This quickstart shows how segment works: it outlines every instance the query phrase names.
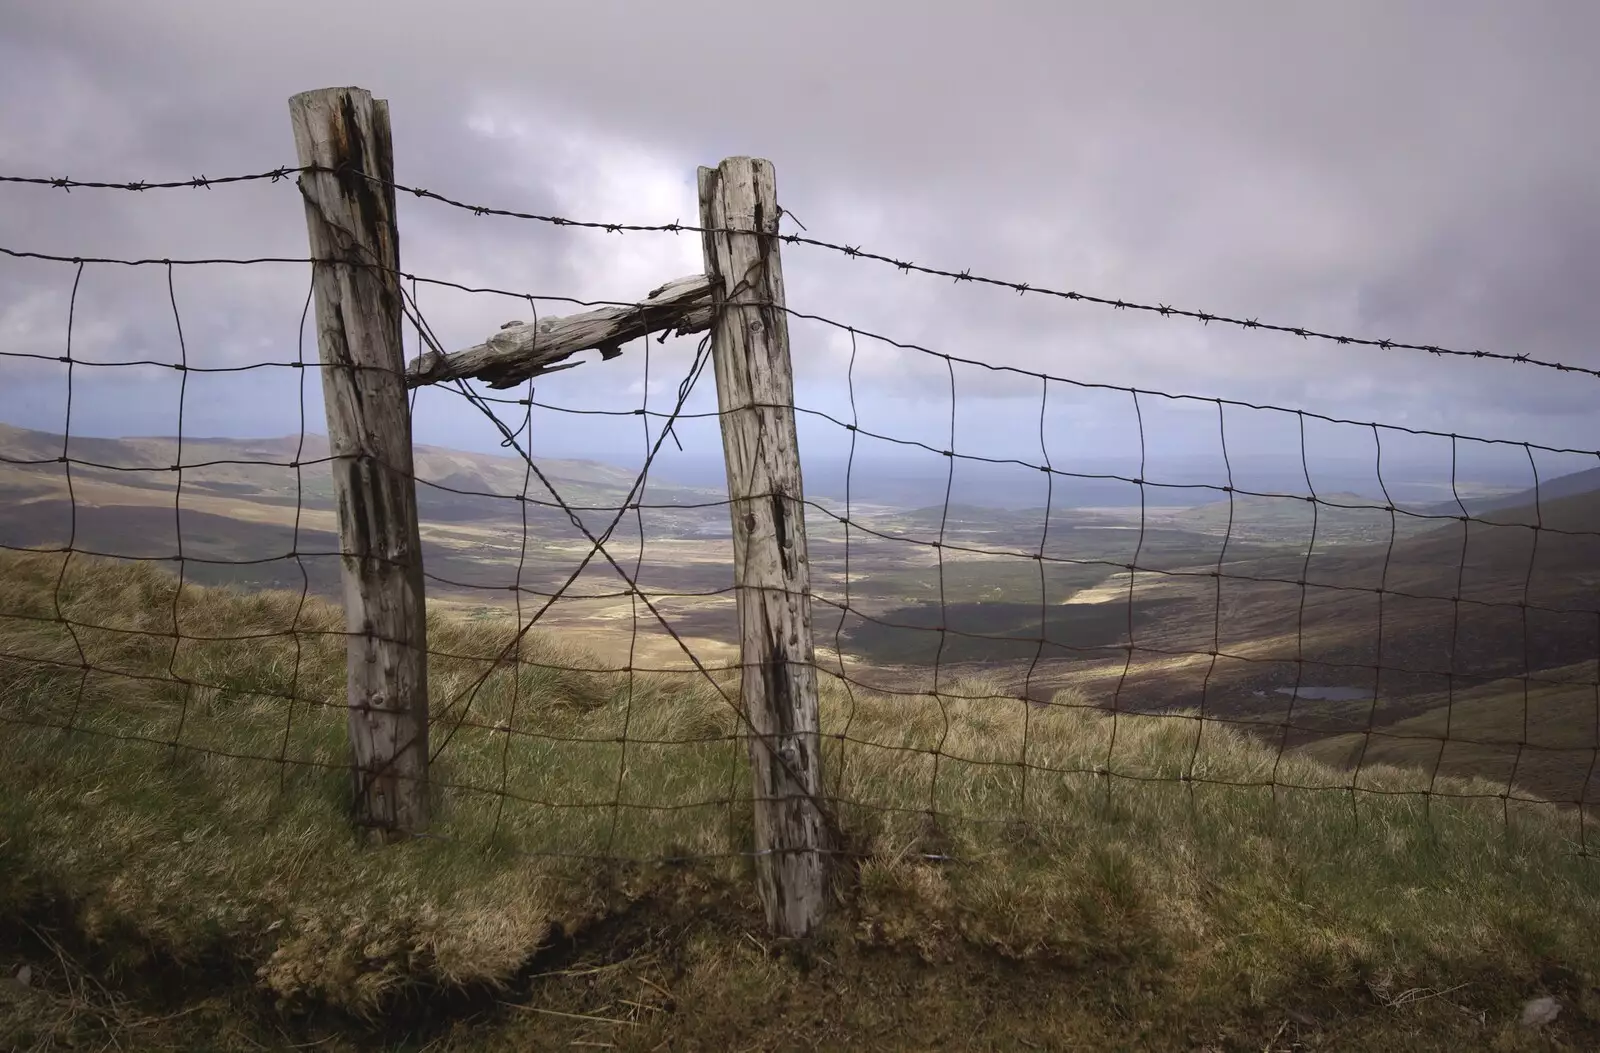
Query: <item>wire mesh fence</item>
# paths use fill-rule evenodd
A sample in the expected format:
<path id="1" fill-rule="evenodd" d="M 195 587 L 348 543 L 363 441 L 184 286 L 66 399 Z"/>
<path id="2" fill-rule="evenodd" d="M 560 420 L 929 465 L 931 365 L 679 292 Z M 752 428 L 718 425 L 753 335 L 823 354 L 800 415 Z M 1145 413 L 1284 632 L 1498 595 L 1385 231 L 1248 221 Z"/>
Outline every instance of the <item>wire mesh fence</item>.
<path id="1" fill-rule="evenodd" d="M 1071 832 L 1107 810 L 1219 806 L 1265 820 L 1341 796 L 1358 823 L 1363 807 L 1481 808 L 1546 816 L 1587 855 L 1600 785 L 1600 626 L 1593 488 L 1541 474 L 1541 458 L 1600 462 L 1600 452 L 1337 417 L 1297 408 L 1104 384 L 963 357 L 766 301 L 786 326 L 848 342 L 848 364 L 824 404 L 746 404 L 793 417 L 846 450 L 842 478 L 807 490 L 801 547 L 810 623 L 773 629 L 813 637 L 827 852 L 856 860 L 889 855 L 977 866 L 1007 845 L 1066 851 Z M 182 274 L 191 269 L 312 272 L 312 258 L 124 259 L 54 255 L 6 245 L 10 266 L 46 269 L 72 285 L 59 351 L 0 347 L 5 370 L 58 379 L 65 393 L 60 433 L 0 428 L 7 497 L 0 620 L 0 720 L 42 780 L 91 778 L 98 764 L 162 766 L 183 774 L 168 792 L 270 793 L 310 808 L 349 797 L 347 623 L 339 605 L 346 519 L 328 479 L 339 459 L 313 425 L 312 288 L 306 289 L 294 358 L 221 364 L 186 341 Z M 413 416 L 443 407 L 481 421 L 499 456 L 417 446 L 413 471 L 427 593 L 428 778 L 437 816 L 427 835 L 564 860 L 657 862 L 752 856 L 751 717 L 742 695 L 741 610 L 761 597 L 735 568 L 736 502 L 801 497 L 660 481 L 657 461 L 690 427 L 722 427 L 731 409 L 711 403 L 712 335 L 662 353 L 670 324 L 602 352 L 628 351 L 643 371 L 636 405 L 575 406 L 545 377 L 418 384 L 417 362 L 450 353 L 422 307 L 434 292 L 525 304 L 535 330 L 556 311 L 635 306 L 481 288 L 400 271 Z M 176 357 L 115 360 L 75 351 L 84 276 L 131 268 L 163 275 Z M 1405 353 L 1507 361 L 1568 373 L 1600 372 L 1523 355 L 1344 336 L 1276 323 L 1050 289 L 914 264 L 795 233 L 775 244 L 1068 301 Z M 278 440 L 197 438 L 185 418 L 193 377 L 286 374 L 299 390 L 297 434 Z M 164 439 L 102 439 L 73 398 L 86 376 L 169 369 L 179 378 L 174 435 Z M 943 374 L 944 435 L 903 435 L 864 416 L 859 364 L 893 352 Z M 1132 430 L 1127 472 L 1089 468 L 1051 436 L 1059 405 L 1087 396 L 1119 402 Z M 980 453 L 984 421 L 959 427 L 965 391 L 994 374 L 1035 390 L 1036 451 Z M 1213 418 L 1219 476 L 1158 480 L 1146 431 L 1155 407 L 1200 407 Z M 631 425 L 638 427 L 637 471 L 553 461 L 539 452 L 543 437 L 577 419 Z M 1234 433 L 1263 418 L 1289 425 L 1304 487 L 1249 484 Z M 1309 434 L 1318 429 L 1370 444 L 1377 497 L 1318 489 Z M 178 191 L 264 181 L 294 186 L 307 167 L 158 185 L 1 176 L 21 193 Z M 475 214 L 606 233 L 708 236 L 710 225 L 597 223 L 486 208 L 389 181 L 386 191 Z M 1415 438 L 1447 448 L 1450 472 L 1428 492 L 1385 475 L 1385 449 Z M 1484 494 L 1457 468 L 1487 449 L 1526 458 L 1533 486 L 1524 493 Z M 886 493 L 868 478 L 881 468 L 934 481 L 925 504 Z M 986 504 L 964 500 L 969 472 L 986 473 L 1008 497 Z"/>
<path id="2" fill-rule="evenodd" d="M 216 367 L 179 360 L 83 361 L 73 356 L 71 311 L 60 363 L 69 408 L 62 435 L 7 428 L 4 457 L 19 504 L 7 525 L 7 703 L 0 715 L 8 723 L 277 767 L 282 790 L 301 777 L 344 776 L 345 645 L 349 632 L 338 615 L 340 540 L 327 476 L 334 461 L 325 438 L 308 426 L 306 374 L 323 368 L 306 346 L 304 314 L 296 359 Z M 653 812 L 730 806 L 730 800 L 631 803 L 602 787 L 626 769 L 610 753 L 734 742 L 731 732 L 690 734 L 631 722 L 628 707 L 641 675 L 680 676 L 681 668 L 612 662 L 527 635 L 557 603 L 631 605 L 651 597 L 616 581 L 616 545 L 632 542 L 643 559 L 643 516 L 653 508 L 683 513 L 682 502 L 645 502 L 643 473 L 609 503 L 568 501 L 568 486 L 519 451 L 520 471 L 501 458 L 476 458 L 489 469 L 458 486 L 454 451 L 433 451 L 439 478 L 416 475 L 424 521 L 445 531 L 462 524 L 471 545 L 447 537 L 425 579 L 459 615 L 439 617 L 431 650 L 436 727 L 434 788 L 453 800 L 459 827 L 477 830 L 473 798 L 488 800 L 486 836 L 495 837 L 509 801 L 556 821 L 552 832 L 517 845 L 546 854 L 617 858 L 606 845 L 628 809 Z M 289 440 L 185 439 L 180 395 L 176 437 L 128 442 L 75 436 L 71 394 L 84 371 L 141 367 L 193 372 L 295 370 L 300 378 L 299 432 Z M 485 413 L 510 447 L 524 452 L 531 416 L 516 430 L 502 426 L 490 402 L 517 403 L 463 386 L 436 389 Z M 84 261 L 26 255 L 27 259 L 66 267 L 75 293 L 87 267 L 150 265 L 171 275 L 187 261 Z M 593 543 L 579 559 L 529 561 L 541 534 L 550 542 L 579 536 Z M 255 505 L 232 539 L 208 507 L 242 492 L 227 511 Z M 572 827 L 571 815 L 588 810 L 600 813 L 590 824 L 606 836 Z M 726 513 L 726 500 L 688 505 L 691 514 Z M 312 264 L 306 260 L 237 261 L 247 265 Z M 670 434 L 645 423 L 656 449 Z M 174 332 L 181 332 L 182 314 L 173 291 Z M 409 276 L 412 304 L 426 279 Z M 253 596 L 210 588 L 239 583 Z M 428 326 L 420 312 L 408 309 L 420 332 Z M 704 598 L 732 597 L 727 585 Z M 704 341 L 693 374 L 704 370 Z"/>

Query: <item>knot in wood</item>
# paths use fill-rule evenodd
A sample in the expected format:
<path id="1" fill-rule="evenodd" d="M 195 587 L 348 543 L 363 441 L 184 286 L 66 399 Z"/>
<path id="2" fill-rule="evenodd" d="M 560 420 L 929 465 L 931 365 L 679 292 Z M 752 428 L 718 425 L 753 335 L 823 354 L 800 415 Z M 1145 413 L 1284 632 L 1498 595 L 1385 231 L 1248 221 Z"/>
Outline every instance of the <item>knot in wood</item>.
<path id="1" fill-rule="evenodd" d="M 792 772 L 798 769 L 800 757 L 799 745 L 793 737 L 784 737 L 778 742 L 777 751 L 779 755 Z"/>

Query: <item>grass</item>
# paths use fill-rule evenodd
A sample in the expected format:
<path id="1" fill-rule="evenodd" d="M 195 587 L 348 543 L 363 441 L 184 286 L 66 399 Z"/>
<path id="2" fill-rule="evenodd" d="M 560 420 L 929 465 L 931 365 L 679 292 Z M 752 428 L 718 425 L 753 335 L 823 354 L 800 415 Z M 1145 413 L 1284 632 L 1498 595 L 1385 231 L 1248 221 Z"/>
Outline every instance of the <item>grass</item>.
<path id="1" fill-rule="evenodd" d="M 1594 681 L 1593 662 L 1541 672 L 1541 681 L 1568 681 L 1525 683 L 1515 678 L 1468 686 L 1456 692 L 1454 699 L 1439 692 L 1430 698 L 1434 705 L 1418 715 L 1392 724 L 1366 744 L 1362 735 L 1335 735 L 1309 747 L 1309 754 L 1345 766 L 1357 759 L 1430 774 L 1436 768 L 1445 775 L 1469 774 L 1555 801 L 1600 803 L 1600 693 Z"/>
<path id="2" fill-rule="evenodd" d="M 856 855 L 839 869 L 831 924 L 812 947 L 779 949 L 763 937 L 745 856 L 750 830 L 742 743 L 728 702 L 704 679 L 572 670 L 593 663 L 550 638 L 525 640 L 519 665 L 492 673 L 465 718 L 455 700 L 509 639 L 509 630 L 480 621 L 433 618 L 431 675 L 439 802 L 432 836 L 385 848 L 362 843 L 345 824 L 342 615 L 296 595 L 193 588 L 151 567 L 10 554 L 0 567 L 0 966 L 29 964 L 29 986 L 0 979 L 0 1037 L 19 1049 L 116 1044 L 123 1048 L 537 1048 L 1147 1048 L 1591 1048 L 1600 1036 L 1600 869 L 1575 855 L 1573 815 L 1499 801 L 1348 793 L 1349 775 L 1303 755 L 1282 757 L 1227 729 L 1185 717 L 1109 717 L 1069 690 L 1038 710 L 970 681 L 939 696 L 887 697 L 824 682 L 827 784 Z M 1562 999 L 1563 1016 L 1537 1033 L 1515 1023 L 1523 1000 L 1548 992 Z M 1363 770 L 1365 789 L 1414 789 L 1416 772 L 1379 766 Z M 1495 795 L 1501 786 L 1450 778 L 1440 788 Z M 1239 788 L 1272 780 L 1309 789 Z"/>

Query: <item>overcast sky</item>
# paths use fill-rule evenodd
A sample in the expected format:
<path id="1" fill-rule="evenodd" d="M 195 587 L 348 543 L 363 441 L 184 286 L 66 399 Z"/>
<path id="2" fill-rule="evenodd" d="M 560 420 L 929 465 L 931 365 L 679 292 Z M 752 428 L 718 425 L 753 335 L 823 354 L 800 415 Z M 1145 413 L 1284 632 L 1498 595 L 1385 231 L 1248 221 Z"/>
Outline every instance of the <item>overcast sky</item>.
<path id="1" fill-rule="evenodd" d="M 945 3 L 464 2 L 0 0 L 0 173 L 123 181 L 230 175 L 294 164 L 286 100 L 295 91 L 353 83 L 391 101 L 398 180 L 477 204 L 633 224 L 696 220 L 695 166 L 746 153 L 775 162 L 781 203 L 817 237 L 944 269 L 1372 337 L 1492 350 L 1600 368 L 1600 137 L 1593 135 L 1600 5 L 1571 2 Z M 941 352 L 1088 382 L 1248 400 L 1363 420 L 1594 450 L 1600 379 L 1521 366 L 1340 346 L 960 284 L 793 245 L 783 257 L 790 307 Z M 292 183 L 143 193 L 0 185 L 0 246 L 32 252 L 120 257 L 304 256 L 304 216 Z M 486 217 L 411 198 L 400 202 L 402 268 L 431 278 L 553 297 L 625 300 L 702 266 L 695 235 L 613 234 Z M 207 366 L 296 359 L 307 267 L 176 268 L 173 281 L 188 362 Z M 180 353 L 165 268 L 85 268 L 72 332 L 75 358 L 176 360 Z M 948 448 L 951 376 L 943 361 L 858 337 L 853 384 L 863 427 Z M 301 427 L 300 372 L 274 369 L 187 379 L 182 402 L 185 434 L 283 435 Z M 181 396 L 174 370 L 77 367 L 73 377 L 73 432 L 175 434 Z M 1039 462 L 1041 386 L 957 367 L 956 450 Z M 1057 467 L 1108 459 L 1136 466 L 1140 447 L 1131 397 L 1050 386 L 1043 445 Z M 0 260 L 0 350 L 62 353 L 74 267 L 52 262 Z M 798 403 L 850 420 L 847 331 L 792 322 Z M 536 399 L 576 408 L 633 408 L 646 394 L 641 346 L 563 373 L 538 384 Z M 637 459 L 646 439 L 637 420 L 538 413 L 532 427 L 536 454 Z M 65 367 L 0 357 L 0 420 L 60 431 L 64 419 Z M 526 301 L 422 287 L 421 308 L 446 344 L 468 346 L 531 309 Z M 1220 450 L 1216 407 L 1144 402 L 1150 459 Z M 417 441 L 492 449 L 495 434 L 456 394 L 424 392 L 417 406 Z M 1222 421 L 1237 456 L 1299 450 L 1295 416 L 1229 410 Z M 666 410 L 693 345 L 682 340 L 651 351 L 649 405 Z M 1371 457 L 1371 431 L 1313 428 L 1314 455 Z M 812 455 L 844 451 L 846 432 L 814 421 L 802 433 Z M 1395 454 L 1448 468 L 1449 443 L 1396 443 Z M 691 455 L 717 455 L 714 423 L 682 428 Z M 309 427 L 322 430 L 315 376 L 303 399 Z M 1595 460 L 1553 458 L 1541 472 L 1590 467 Z"/>

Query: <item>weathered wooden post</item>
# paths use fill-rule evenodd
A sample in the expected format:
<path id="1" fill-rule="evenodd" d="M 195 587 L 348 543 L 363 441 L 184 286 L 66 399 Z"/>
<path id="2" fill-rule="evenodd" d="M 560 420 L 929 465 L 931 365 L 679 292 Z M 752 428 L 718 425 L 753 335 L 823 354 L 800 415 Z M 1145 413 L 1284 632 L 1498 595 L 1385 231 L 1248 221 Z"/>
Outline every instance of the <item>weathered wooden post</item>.
<path id="1" fill-rule="evenodd" d="M 733 524 L 736 598 L 741 629 L 741 704 L 751 726 L 750 754 L 755 800 L 754 833 L 759 890 L 770 929 L 781 937 L 811 935 L 824 914 L 830 824 L 823 813 L 818 697 L 810 609 L 809 572 L 787 324 L 777 233 L 779 217 L 773 168 L 767 160 L 738 157 L 698 171 L 706 275 L 711 279 L 713 356 Z"/>
<path id="2" fill-rule="evenodd" d="M 402 345 L 402 303 L 394 197 L 391 131 L 387 103 L 358 88 L 331 88 L 294 95 L 289 104 L 299 164 L 322 168 L 300 175 L 312 258 L 319 349 L 341 544 L 348 650 L 348 714 L 355 822 L 394 837 L 422 831 L 429 819 L 427 659 L 424 594 L 413 468 L 412 440 Z"/>

